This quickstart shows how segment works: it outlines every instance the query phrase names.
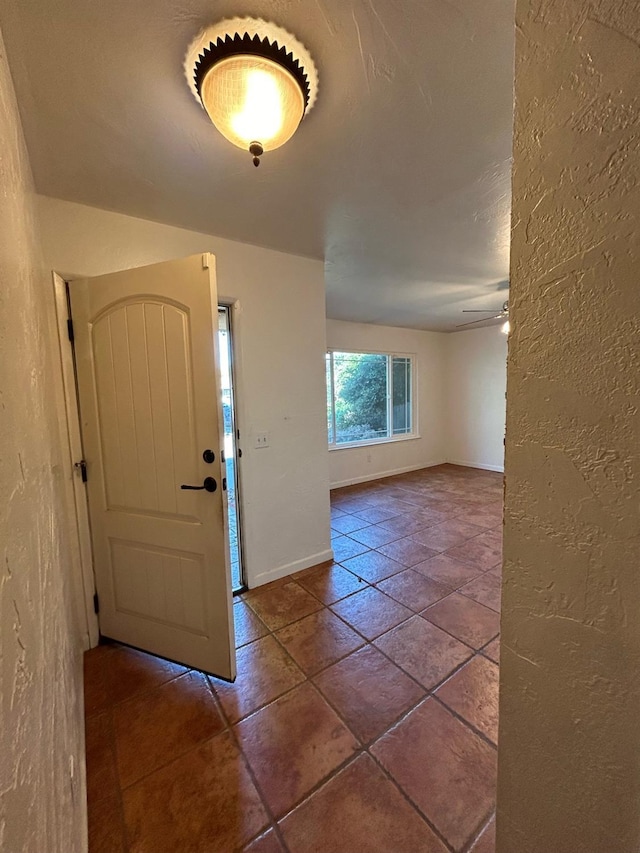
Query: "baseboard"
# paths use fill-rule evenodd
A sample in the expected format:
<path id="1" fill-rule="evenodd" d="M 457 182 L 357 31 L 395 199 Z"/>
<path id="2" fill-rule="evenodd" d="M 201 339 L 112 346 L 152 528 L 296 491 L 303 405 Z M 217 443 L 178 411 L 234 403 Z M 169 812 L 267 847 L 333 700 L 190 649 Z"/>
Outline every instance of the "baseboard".
<path id="1" fill-rule="evenodd" d="M 446 461 L 450 464 L 477 469 L 504 473 L 504 466 L 499 466 L 488 464 L 483 464 L 467 461 L 463 461 L 451 459 Z"/>
<path id="2" fill-rule="evenodd" d="M 364 476 L 337 482 L 330 484 L 330 489 L 335 489 L 380 479 L 396 475 L 444 464 L 446 460 L 432 461 L 385 471 L 368 474 Z"/>
<path id="3" fill-rule="evenodd" d="M 251 580 L 249 585 L 251 589 L 258 587 L 270 582 L 274 581 L 319 564 L 333 559 L 333 553 L 332 549 L 328 549 L 298 560 L 261 573 Z"/>

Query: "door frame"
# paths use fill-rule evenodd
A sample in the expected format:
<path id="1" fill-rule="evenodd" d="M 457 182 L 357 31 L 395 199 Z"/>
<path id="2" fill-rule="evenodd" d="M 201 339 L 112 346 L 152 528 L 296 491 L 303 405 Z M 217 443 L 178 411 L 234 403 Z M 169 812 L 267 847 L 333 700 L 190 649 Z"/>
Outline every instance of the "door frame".
<path id="1" fill-rule="evenodd" d="M 75 467 L 75 463 L 83 459 L 83 452 L 73 350 L 70 335 L 70 316 L 66 280 L 56 272 L 52 271 L 60 372 L 66 417 L 64 423 L 60 424 L 65 446 L 65 495 L 69 522 L 68 531 L 71 555 L 71 570 L 72 586 L 85 649 L 96 647 L 99 641 L 99 623 L 94 604 L 95 583 L 86 487 L 82 479 L 81 470 Z"/>
<path id="2" fill-rule="evenodd" d="M 241 466 L 242 454 L 238 453 L 243 434 L 239 425 L 242 421 L 240 410 L 239 376 L 241 369 L 239 352 L 240 348 L 237 338 L 238 333 L 237 328 L 241 311 L 239 300 L 222 298 L 218 296 L 218 307 L 226 309 L 229 328 L 231 357 L 230 362 L 230 371 L 233 399 L 233 411 L 234 445 L 236 452 L 234 463 L 235 467 L 236 493 L 236 522 L 239 533 L 239 552 L 242 584 L 239 590 L 234 591 L 234 597 L 248 590 L 243 530 L 243 517 L 244 511 Z"/>

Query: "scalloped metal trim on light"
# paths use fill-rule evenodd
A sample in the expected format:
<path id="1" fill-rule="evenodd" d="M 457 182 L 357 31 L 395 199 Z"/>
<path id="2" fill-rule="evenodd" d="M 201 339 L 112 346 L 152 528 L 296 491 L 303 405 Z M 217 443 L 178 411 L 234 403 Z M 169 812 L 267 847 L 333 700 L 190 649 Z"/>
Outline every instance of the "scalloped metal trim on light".
<path id="1" fill-rule="evenodd" d="M 205 84 L 208 75 L 217 67 L 216 76 L 223 74 L 224 63 L 245 60 L 263 64 L 275 79 L 279 76 L 289 88 L 291 95 L 290 99 L 297 104 L 290 126 L 296 129 L 298 120 L 302 120 L 315 103 L 318 89 L 318 77 L 315 65 L 308 51 L 301 42 L 290 33 L 270 22 L 251 18 L 235 18 L 223 20 L 204 29 L 193 41 L 189 47 L 185 58 L 184 69 L 192 93 L 224 136 L 237 146 L 248 148 L 254 156 L 254 164 L 258 165 L 264 147 L 280 147 L 282 140 L 271 146 L 263 146 L 264 140 L 257 139 L 247 140 L 246 145 L 220 127 L 214 116 L 215 111 L 211 104 L 211 91 Z M 296 84 L 300 93 L 295 96 Z"/>

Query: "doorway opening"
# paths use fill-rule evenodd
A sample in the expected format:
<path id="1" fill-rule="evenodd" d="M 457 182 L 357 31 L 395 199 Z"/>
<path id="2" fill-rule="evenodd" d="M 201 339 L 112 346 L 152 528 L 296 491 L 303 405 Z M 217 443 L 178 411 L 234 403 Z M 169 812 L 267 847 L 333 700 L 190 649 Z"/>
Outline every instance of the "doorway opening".
<path id="1" fill-rule="evenodd" d="M 237 425 L 235 400 L 234 395 L 233 336 L 230 306 L 218 305 L 218 342 L 220 365 L 220 381 L 223 416 L 223 442 L 227 484 L 227 516 L 229 555 L 231 574 L 232 590 L 235 595 L 246 589 L 242 547 L 240 508 L 240 479 L 238 462 L 242 452 L 238 446 L 239 433 Z"/>

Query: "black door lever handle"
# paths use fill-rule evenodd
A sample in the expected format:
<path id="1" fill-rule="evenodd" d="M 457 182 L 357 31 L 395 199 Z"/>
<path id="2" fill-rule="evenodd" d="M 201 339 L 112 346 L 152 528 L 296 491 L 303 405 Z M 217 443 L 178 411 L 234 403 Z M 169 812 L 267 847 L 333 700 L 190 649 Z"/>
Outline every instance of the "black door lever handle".
<path id="1" fill-rule="evenodd" d="M 179 487 L 183 490 L 205 490 L 209 492 L 215 492 L 217 488 L 217 484 L 216 480 L 212 477 L 206 477 L 203 482 L 203 485 L 199 486 L 188 485 L 184 484 Z"/>

